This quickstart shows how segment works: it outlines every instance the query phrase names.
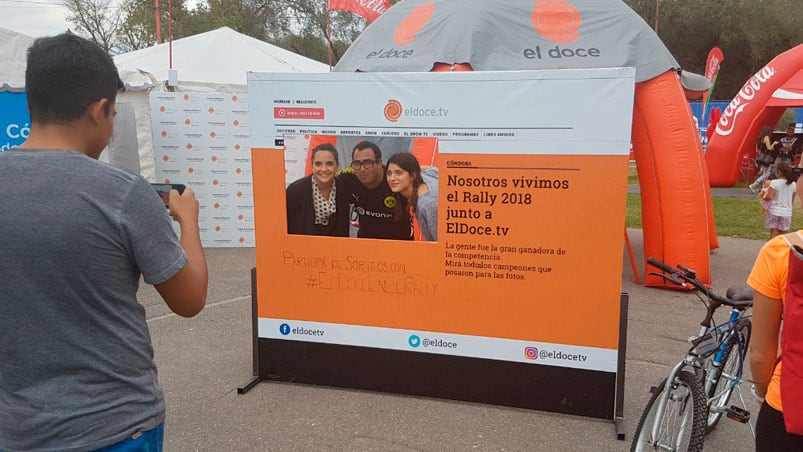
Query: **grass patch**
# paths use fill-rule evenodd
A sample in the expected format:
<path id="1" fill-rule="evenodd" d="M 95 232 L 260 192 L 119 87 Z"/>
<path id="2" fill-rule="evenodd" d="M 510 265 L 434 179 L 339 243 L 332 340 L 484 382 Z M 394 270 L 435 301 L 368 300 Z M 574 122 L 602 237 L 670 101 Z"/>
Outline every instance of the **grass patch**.
<path id="1" fill-rule="evenodd" d="M 639 180 L 635 162 L 630 160 L 629 164 L 628 177 L 628 185 L 639 185 Z"/>
<path id="2" fill-rule="evenodd" d="M 628 193 L 627 197 L 626 220 L 626 226 L 640 228 L 642 227 L 641 214 L 641 199 L 639 194 L 634 194 Z"/>
<path id="3" fill-rule="evenodd" d="M 764 227 L 765 216 L 762 212 L 757 200 L 753 198 L 741 198 L 713 197 L 713 204 L 717 234 L 723 236 L 752 239 L 765 239 L 769 238 L 769 232 Z M 642 228 L 641 213 L 641 200 L 639 194 L 628 194 L 627 200 L 626 223 L 627 227 Z M 803 229 L 803 211 L 796 199 L 792 220 L 792 230 Z"/>

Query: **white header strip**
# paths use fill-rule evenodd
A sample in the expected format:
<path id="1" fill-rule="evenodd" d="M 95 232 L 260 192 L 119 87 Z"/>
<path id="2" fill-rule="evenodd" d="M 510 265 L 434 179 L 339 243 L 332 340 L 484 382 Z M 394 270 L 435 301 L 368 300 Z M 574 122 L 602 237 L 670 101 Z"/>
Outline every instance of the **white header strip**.
<path id="1" fill-rule="evenodd" d="M 503 153 L 612 155 L 625 155 L 629 152 L 634 90 L 635 71 L 631 68 L 607 68 L 601 69 L 494 72 L 420 73 L 249 74 L 249 96 L 263 100 L 250 106 L 254 118 L 263 118 L 259 128 L 252 128 L 252 144 L 256 147 L 275 147 L 285 135 L 311 134 L 392 137 L 434 137 L 443 142 L 447 141 L 499 143 Z M 465 148 L 468 153 L 488 152 L 486 147 L 484 151 Z"/>

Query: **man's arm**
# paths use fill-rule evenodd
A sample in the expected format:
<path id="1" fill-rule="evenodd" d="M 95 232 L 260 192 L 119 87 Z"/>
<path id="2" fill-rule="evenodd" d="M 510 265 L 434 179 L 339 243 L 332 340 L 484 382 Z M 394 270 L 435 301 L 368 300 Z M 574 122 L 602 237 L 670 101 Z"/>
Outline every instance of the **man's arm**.
<path id="1" fill-rule="evenodd" d="M 169 202 L 170 209 L 169 213 L 179 224 L 181 230 L 180 243 L 187 257 L 187 261 L 184 267 L 170 279 L 154 286 L 172 311 L 184 317 L 191 317 L 199 313 L 203 308 L 206 302 L 208 283 L 208 270 L 201 243 L 198 221 L 199 204 L 191 188 L 187 187 L 181 196 L 176 190 L 171 190 Z"/>

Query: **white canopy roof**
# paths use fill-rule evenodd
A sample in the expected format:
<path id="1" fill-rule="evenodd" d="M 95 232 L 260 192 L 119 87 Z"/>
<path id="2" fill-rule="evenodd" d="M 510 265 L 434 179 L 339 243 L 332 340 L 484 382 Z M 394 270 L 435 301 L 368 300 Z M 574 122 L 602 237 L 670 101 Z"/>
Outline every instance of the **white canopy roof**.
<path id="1" fill-rule="evenodd" d="M 250 71 L 257 72 L 330 72 L 327 65 L 248 36 L 239 33 L 227 27 L 223 27 L 219 29 L 172 41 L 173 68 L 177 69 L 179 83 L 184 82 L 230 85 L 246 85 L 246 73 Z M 168 79 L 169 57 L 169 47 L 167 42 L 162 44 L 116 56 L 114 60 L 120 70 L 144 71 L 154 75 L 157 80 L 163 81 Z"/>
<path id="2" fill-rule="evenodd" d="M 25 83 L 25 69 L 27 62 L 27 50 L 33 43 L 35 38 L 10 30 L 4 28 L 0 28 L 0 91 L 24 91 Z"/>

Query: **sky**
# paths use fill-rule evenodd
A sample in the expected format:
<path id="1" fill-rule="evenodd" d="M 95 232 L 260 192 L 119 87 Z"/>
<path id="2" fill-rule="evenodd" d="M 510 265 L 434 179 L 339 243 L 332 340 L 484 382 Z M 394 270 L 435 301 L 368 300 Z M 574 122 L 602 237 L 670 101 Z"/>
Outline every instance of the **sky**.
<path id="1" fill-rule="evenodd" d="M 66 7 L 62 6 L 59 0 L 0 0 L 0 28 L 5 28 L 34 37 L 48 36 L 58 34 L 70 29 L 74 30 L 74 26 L 65 19 L 69 13 Z M 189 0 L 187 4 L 188 8 L 193 9 L 199 0 Z"/>
<path id="2" fill-rule="evenodd" d="M 66 8 L 60 5 L 59 0 L 0 0 L 0 27 L 8 29 L 34 37 L 44 36 L 57 34 L 65 31 L 69 28 L 74 28 L 66 19 L 68 12 Z"/>

